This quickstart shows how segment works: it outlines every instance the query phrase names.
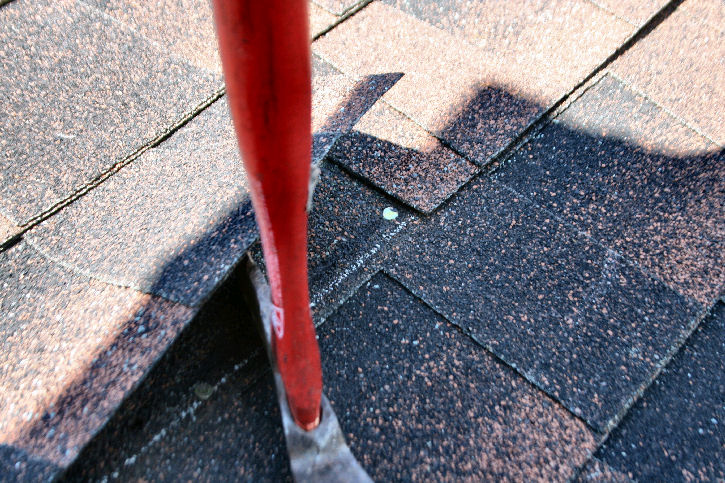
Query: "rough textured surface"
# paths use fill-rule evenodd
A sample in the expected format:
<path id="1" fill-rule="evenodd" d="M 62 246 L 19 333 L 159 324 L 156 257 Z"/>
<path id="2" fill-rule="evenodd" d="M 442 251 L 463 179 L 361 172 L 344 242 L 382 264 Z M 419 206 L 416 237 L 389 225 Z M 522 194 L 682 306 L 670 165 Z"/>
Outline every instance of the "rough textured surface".
<path id="1" fill-rule="evenodd" d="M 602 460 L 639 481 L 721 481 L 725 478 L 725 375 L 722 364 L 725 359 L 725 306 L 721 303 L 716 306 L 713 316 L 707 319 L 644 395 L 635 405 L 622 423 L 610 436 L 598 453 Z"/>
<path id="2" fill-rule="evenodd" d="M 29 2 L 20 0 L 0 8 L 0 77 L 0 96 L 3 100 L 3 115 L 0 121 L 0 210 L 18 226 L 69 195 L 158 135 L 212 94 L 221 84 L 220 78 L 164 55 L 153 45 L 130 30 L 83 3 L 70 0 Z"/>
<path id="3" fill-rule="evenodd" d="M 479 70 L 479 64 L 484 64 L 478 54 L 460 43 L 455 37 L 388 6 L 375 2 L 312 45 L 313 50 L 353 77 L 390 72 L 401 72 L 405 75 L 384 97 L 395 107 L 432 132 L 449 135 L 443 137 L 478 163 L 483 163 L 515 136 L 517 131 L 531 122 L 542 110 L 536 103 L 520 101 L 502 91 L 506 90 Z M 451 127 L 452 119 L 460 119 L 460 130 Z"/>
<path id="4" fill-rule="evenodd" d="M 270 371 L 264 372 L 260 381 L 250 387 L 243 369 L 239 372 L 228 375 L 223 384 L 217 385 L 207 400 L 196 400 L 188 408 L 168 408 L 176 412 L 177 422 L 165 428 L 157 435 L 142 435 L 148 438 L 132 449 L 138 451 L 128 455 L 125 460 L 114 461 L 114 466 L 95 468 L 90 464 L 84 465 L 77 473 L 75 467 L 69 476 L 68 481 L 86 481 L 92 477 L 120 478 L 124 481 L 146 480 L 151 481 L 179 480 L 190 481 L 241 481 L 268 482 L 291 481 L 289 466 L 276 398 Z M 104 456 L 94 461 L 100 464 Z"/>
<path id="5" fill-rule="evenodd" d="M 708 306 L 718 297 L 725 280 L 722 254 L 725 250 L 725 156 L 719 148 L 679 123 L 655 105 L 628 89 L 618 81 L 608 76 L 578 100 L 536 138 L 519 151 L 509 165 L 502 170 L 498 179 L 574 224 L 609 247 L 631 258 L 677 291 Z"/>
<path id="6" fill-rule="evenodd" d="M 431 212 L 477 172 L 476 167 L 444 146 L 435 138 L 397 111 L 382 103 L 378 103 L 357 122 L 353 131 L 340 138 L 330 153 L 331 158 L 355 173 L 367 179 L 398 199 L 423 212 Z"/>
<path id="7" fill-rule="evenodd" d="M 310 36 L 313 37 L 332 25 L 338 20 L 337 16 L 329 12 L 312 2 L 310 2 L 309 5 L 310 27 Z"/>
<path id="8" fill-rule="evenodd" d="M 362 3 L 365 0 L 314 0 L 313 4 L 315 3 L 323 7 L 336 16 L 340 16 L 344 14 L 356 6 Z"/>
<path id="9" fill-rule="evenodd" d="M 322 320 L 376 271 L 397 235 L 409 225 L 413 217 L 410 211 L 391 200 L 359 183 L 335 166 L 326 164 L 322 170 L 321 180 L 315 192 L 313 207 L 309 219 L 309 232 L 308 251 L 310 291 L 314 317 L 317 322 Z M 385 219 L 383 213 L 386 208 L 394 209 L 398 215 L 395 219 Z M 255 259 L 261 264 L 261 254 L 257 245 Z"/>
<path id="10" fill-rule="evenodd" d="M 353 449 L 378 481 L 416 478 L 446 480 L 453 478 L 515 480 L 538 478 L 564 482 L 594 447 L 594 439 L 585 426 L 471 341 L 388 278 L 378 274 L 319 329 L 327 387 Z M 232 298 L 216 297 L 209 304 L 218 306 L 196 320 L 139 390 L 119 414 L 83 456 L 88 460 L 70 469 L 69 480 L 101 479 L 104 475 L 125 479 L 156 480 L 174 475 L 175 479 L 227 479 L 231 475 L 242 480 L 267 481 L 289 480 L 288 465 L 271 380 L 251 362 L 238 369 L 242 351 L 234 351 L 231 344 L 222 344 L 223 358 L 206 352 L 207 343 L 230 338 L 239 341 L 249 328 L 235 320 L 224 305 L 242 309 Z M 208 399 L 195 399 L 189 386 L 201 378 L 214 386 Z M 178 361 L 201 345 L 200 368 Z M 213 321 L 225 328 L 219 330 L 206 325 Z M 464 417 L 470 424 L 457 424 Z M 215 373 L 206 376 L 206 366 Z M 467 396 L 459 399 L 464 388 Z M 177 374 L 171 368 L 181 366 Z"/>
<path id="11" fill-rule="evenodd" d="M 253 480 L 255 475 L 279 474 L 287 470 L 281 433 L 278 428 L 275 401 L 266 382 L 268 364 L 256 328 L 251 322 L 237 276 L 233 273 L 197 315 L 132 396 L 128 398 L 99 435 L 86 448 L 63 478 L 72 481 L 98 481 L 116 474 L 123 480 L 143 478 L 153 481 L 166 478 L 204 480 L 227 480 L 233 475 L 243 474 L 242 480 Z M 265 413 L 237 424 L 231 420 L 247 418 L 247 409 L 255 406 L 254 399 L 261 399 Z M 265 378 L 261 388 L 251 388 L 261 375 Z M 277 455 L 269 459 L 262 456 L 263 452 L 275 450 Z M 183 438 L 196 438 L 197 442 L 192 449 Z M 204 449 L 211 440 L 220 443 Z M 264 467 L 271 462 L 271 468 Z"/>
<path id="12" fill-rule="evenodd" d="M 313 62 L 314 73 L 312 81 L 313 102 L 312 117 L 312 132 L 317 133 L 327 133 L 331 132 L 342 133 L 349 131 L 358 121 L 375 103 L 386 92 L 400 80 L 401 73 L 389 73 L 369 75 L 355 80 L 341 73 L 331 65 L 318 57 L 314 55 Z"/>
<path id="13" fill-rule="evenodd" d="M 595 4 L 600 6 L 605 9 L 612 12 L 634 25 L 641 26 L 669 2 L 665 0 L 649 0 L 645 1 L 641 0 L 590 0 Z"/>
<path id="14" fill-rule="evenodd" d="M 49 256 L 97 278 L 149 292 L 189 305 L 198 305 L 223 278 L 258 236 L 246 185 L 246 177 L 238 152 L 236 140 L 225 98 L 211 106 L 157 147 L 149 151 L 84 197 L 28 233 L 28 240 Z M 321 157 L 337 137 L 349 129 L 400 76 L 370 76 L 355 82 L 318 62 L 314 79 L 313 125 L 319 132 L 315 136 L 316 157 Z"/>
<path id="15" fill-rule="evenodd" d="M 577 483 L 633 483 L 631 479 L 626 475 L 616 470 L 597 458 L 593 457 L 583 468 L 575 481 Z"/>
<path id="16" fill-rule="evenodd" d="M 11 222 L 6 218 L 0 214 L 0 246 L 12 238 L 18 233 L 20 232 L 20 228 Z"/>
<path id="17" fill-rule="evenodd" d="M 725 32 L 722 28 L 723 17 L 711 19 L 720 29 L 713 27 L 686 11 L 678 9 L 651 33 L 636 44 L 612 65 L 612 69 L 620 76 L 644 92 L 651 98 L 701 130 L 721 145 L 725 145 L 725 125 L 722 121 L 722 114 L 725 110 L 725 91 L 722 87 L 725 83 Z"/>
<path id="18" fill-rule="evenodd" d="M 478 163 L 483 164 L 506 145 L 548 106 L 574 85 L 592 66 L 606 58 L 631 31 L 631 26 L 585 2 L 571 2 L 564 6 L 542 7 L 540 14 L 530 7 L 513 9 L 506 4 L 482 4 L 461 15 L 471 20 L 466 25 L 480 24 L 474 32 L 445 31 L 391 6 L 375 2 L 315 43 L 313 49 L 348 74 L 356 76 L 384 72 L 402 72 L 405 76 L 384 98 L 429 131 L 439 135 Z M 414 2 L 399 7 L 439 25 L 428 13 L 440 10 L 433 4 L 418 11 Z M 506 19 L 506 12 L 521 12 L 521 18 Z M 578 38 L 572 43 L 565 35 L 556 33 L 561 29 Z M 567 15 L 553 13 L 560 7 L 567 11 Z M 451 24 L 456 14 L 448 10 Z M 563 18 L 567 28 L 558 24 Z M 510 35 L 515 25 L 517 35 Z"/>
<path id="19" fill-rule="evenodd" d="M 254 218 L 246 187 L 246 176 L 239 158 L 236 142 L 225 100 L 221 100 L 206 110 L 156 148 L 149 151 L 84 197 L 28 233 L 28 240 L 49 256 L 97 278 L 132 287 L 190 305 L 197 305 L 217 285 L 257 236 Z"/>
<path id="20" fill-rule="evenodd" d="M 725 35 L 725 27 L 722 22 L 725 18 L 725 3 L 720 0 L 688 0 L 678 7 L 681 10 L 686 12 L 700 22 L 704 22 L 708 24 L 713 28 L 718 30 Z"/>
<path id="21" fill-rule="evenodd" d="M 532 203 L 494 181 L 485 180 L 465 188 L 445 210 L 415 228 L 398 246 L 386 268 L 414 293 L 461 327 L 528 378 L 598 429 L 603 430 L 613 423 L 627 403 L 648 380 L 672 347 L 692 329 L 697 310 L 676 293 L 642 273 L 619 256 L 566 227 Z"/>
<path id="22" fill-rule="evenodd" d="M 541 96 L 550 102 L 560 97 L 607 58 L 633 31 L 631 26 L 585 0 L 510 0 L 506 2 L 491 0 L 464 2 L 452 2 L 448 0 L 432 0 L 421 2 L 412 2 L 405 0 L 384 0 L 384 2 L 454 35 L 460 42 L 475 46 L 487 64 L 486 73 L 505 80 L 506 84 L 517 86 L 530 96 Z"/>
<path id="23" fill-rule="evenodd" d="M 366 111 L 377 102 L 382 95 L 400 79 L 400 73 L 392 73 L 371 75 L 355 80 L 343 74 L 333 66 L 313 53 L 312 60 L 312 127 L 313 135 L 312 162 L 316 163 L 322 160 L 342 134 L 348 132 Z"/>
<path id="24" fill-rule="evenodd" d="M 327 320 L 320 333 L 326 389 L 353 452 L 375 481 L 565 481 L 593 448 L 594 438 L 583 424 L 500 362 L 388 277 L 376 275 Z"/>
<path id="25" fill-rule="evenodd" d="M 165 0 L 152 2 L 133 0 L 84 0 L 115 19 L 128 25 L 172 54 L 182 58 L 195 65 L 218 73 L 222 71 L 219 55 L 211 2 L 207 0 Z M 334 23 L 338 18 L 311 2 L 309 6 L 310 28 L 310 36 L 312 37 Z"/>
<path id="26" fill-rule="evenodd" d="M 132 398 L 124 405 L 100 437 L 82 456 L 95 463 L 79 463 L 71 471 L 72 479 L 87 480 L 118 472 L 121 477 L 156 479 L 178 470 L 178 475 L 192 478 L 237 475 L 244 479 L 277 481 L 288 476 L 286 456 L 272 387 L 266 380 L 249 389 L 249 383 L 260 375 L 259 357 L 254 358 L 247 316 L 235 295 L 239 293 L 232 279 L 221 287 L 222 294 L 214 296 L 205 306 L 205 310 Z M 390 239 L 410 222 L 410 214 L 400 207 L 397 220 L 385 220 L 381 213 L 391 202 L 355 181 L 336 167 L 323 165 L 323 171 L 310 221 L 310 277 L 317 321 L 330 312 L 365 280 L 387 249 Z M 196 382 L 205 382 L 214 387 L 214 394 L 207 403 L 197 401 L 188 393 Z M 240 363 L 251 356 L 250 366 Z M 273 455 L 268 463 L 265 455 Z"/>
<path id="27" fill-rule="evenodd" d="M 110 16 L 132 27 L 144 36 L 161 46 L 170 53 L 185 59 L 196 66 L 221 73 L 221 65 L 218 53 L 211 2 L 207 0 L 170 0 L 154 1 L 122 0 L 83 0 Z"/>
<path id="28" fill-rule="evenodd" d="M 723 480 L 722 311 L 714 334 L 709 323 L 689 343 L 682 340 L 702 321 L 715 298 L 723 302 L 724 155 L 718 142 L 725 4 L 720 0 L 673 1 L 612 66 L 593 71 L 664 3 L 660 1 L 562 0 L 378 1 L 346 18 L 356 0 L 323 0 L 310 4 L 310 35 L 336 25 L 314 44 L 313 71 L 313 159 L 324 171 L 311 215 L 310 246 L 313 315 L 322 341 L 326 383 L 355 451 L 379 480 L 501 480 L 530 481 Z M 285 481 L 290 475 L 266 361 L 247 317 L 232 268 L 256 234 L 223 99 L 137 159 L 127 158 L 222 86 L 207 0 L 0 1 L 0 112 L 0 229 L 33 229 L 0 251 L 0 481 L 64 478 L 74 481 L 138 480 Z M 36 226 L 39 214 L 75 192 L 73 204 Z M 141 288 L 195 305 L 188 306 L 109 282 Z M 540 117 L 562 101 L 556 121 Z M 591 452 L 603 437 L 611 443 L 592 459 Z M 591 73 L 594 79 L 581 89 L 571 89 Z M 122 158 L 131 164 L 108 171 Z M 97 187 L 98 172 L 110 177 Z"/>
<path id="29" fill-rule="evenodd" d="M 9 447 L 17 455 L 22 452 L 55 468 L 67 465 L 113 413 L 123 398 L 176 336 L 191 317 L 191 309 L 130 290 L 93 281 L 53 264 L 39 255 L 28 245 L 22 242 L 0 254 L 2 295 L 0 299 L 2 342 L 0 384 L 0 444 L 5 445 L 0 462 L 2 474 L 24 473 L 27 461 L 7 459 Z"/>

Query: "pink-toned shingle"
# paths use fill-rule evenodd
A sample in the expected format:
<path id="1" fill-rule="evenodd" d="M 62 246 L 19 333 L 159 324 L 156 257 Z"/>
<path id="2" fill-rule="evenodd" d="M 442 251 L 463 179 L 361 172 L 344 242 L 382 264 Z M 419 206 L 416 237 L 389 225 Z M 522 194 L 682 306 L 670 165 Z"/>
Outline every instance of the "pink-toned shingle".
<path id="1" fill-rule="evenodd" d="M 592 2 L 607 10 L 611 11 L 634 25 L 641 26 L 669 2 L 665 0 L 592 0 Z"/>
<path id="2" fill-rule="evenodd" d="M 70 0 L 48 1 L 12 2 L 0 8 L 0 97 L 3 101 L 0 119 L 0 211 L 14 223 L 22 226 L 57 203 L 61 202 L 146 144 L 155 139 L 213 95 L 222 85 L 221 77 L 169 56 L 130 28 L 115 21 L 82 2 Z"/>
<path id="3" fill-rule="evenodd" d="M 725 18 L 710 18 L 709 22 L 703 17 L 690 15 L 692 11 L 678 9 L 652 32 L 638 42 L 612 65 L 612 71 L 684 120 L 697 128 L 721 145 L 725 145 L 725 125 L 722 121 L 725 109 L 725 32 L 712 27 L 711 23 L 718 25 L 725 23 Z M 723 10 L 713 9 L 712 14 L 723 15 Z"/>
<path id="4" fill-rule="evenodd" d="M 429 213 L 478 171 L 475 166 L 444 146 L 434 137 L 401 114 L 383 103 L 378 103 L 363 116 L 355 126 L 354 130 L 340 139 L 330 153 L 331 158 L 413 207 Z"/>
<path id="5" fill-rule="evenodd" d="M 35 458 L 48 461 L 60 467 L 67 466 L 113 413 L 122 400 L 179 333 L 193 313 L 189 308 L 125 288 L 109 285 L 84 277 L 51 262 L 24 242 L 0 253 L 0 279 L 4 287 L 0 296 L 3 316 L 0 325 L 2 336 L 0 387 L 0 443 L 26 452 Z"/>
<path id="6" fill-rule="evenodd" d="M 511 141 L 546 108 L 562 96 L 617 48 L 633 27 L 586 2 L 564 2 L 545 9 L 537 15 L 529 14 L 512 19 L 498 18 L 508 10 L 501 8 L 488 10 L 484 4 L 470 13 L 471 18 L 480 16 L 480 28 L 473 31 L 445 30 L 390 5 L 375 2 L 313 44 L 313 50 L 348 74 L 356 76 L 400 71 L 405 76 L 383 98 L 426 129 L 444 138 L 479 164 L 484 164 Z M 515 27 L 521 31 L 517 34 L 508 30 Z M 566 11 L 566 15 L 557 12 L 557 8 Z"/>

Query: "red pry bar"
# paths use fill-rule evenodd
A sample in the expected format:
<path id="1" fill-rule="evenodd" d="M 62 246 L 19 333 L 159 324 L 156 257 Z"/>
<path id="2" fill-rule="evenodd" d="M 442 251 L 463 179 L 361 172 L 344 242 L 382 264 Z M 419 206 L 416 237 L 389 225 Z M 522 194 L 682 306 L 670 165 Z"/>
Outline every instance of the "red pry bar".
<path id="1" fill-rule="evenodd" d="M 319 424 L 322 381 L 319 350 L 310 313 L 307 271 L 307 205 L 310 171 L 311 141 L 311 74 L 307 0 L 213 0 L 213 6 L 229 103 L 244 164 L 248 175 L 252 200 L 260 232 L 274 308 L 272 346 L 293 419 L 304 430 L 312 429 Z"/>

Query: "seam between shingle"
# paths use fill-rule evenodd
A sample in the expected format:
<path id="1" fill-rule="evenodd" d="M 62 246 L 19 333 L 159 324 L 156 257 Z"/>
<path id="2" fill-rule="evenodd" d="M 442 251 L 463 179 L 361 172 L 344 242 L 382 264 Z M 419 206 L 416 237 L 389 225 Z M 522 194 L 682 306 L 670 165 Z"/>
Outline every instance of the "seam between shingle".
<path id="1" fill-rule="evenodd" d="M 579 477 L 581 476 L 589 462 L 593 461 L 597 461 L 608 468 L 619 473 L 626 478 L 626 483 L 637 483 L 633 480 L 625 473 L 621 469 L 615 468 L 607 463 L 600 459 L 595 456 L 596 449 L 589 457 L 573 474 L 568 481 L 568 483 L 573 483 L 579 481 Z M 597 445 L 597 449 L 598 449 L 600 445 Z"/>
<path id="2" fill-rule="evenodd" d="M 326 7 L 316 0 L 308 0 L 319 8 L 337 17 L 341 17 L 358 7 L 363 3 L 369 3 L 375 0 L 356 0 L 353 4 L 349 6 L 344 8 L 338 13 L 333 12 L 330 8 Z"/>
<path id="3" fill-rule="evenodd" d="M 607 74 L 624 85 L 629 90 L 635 94 L 642 97 L 660 109 L 678 123 L 684 126 L 690 130 L 695 134 L 705 139 L 709 142 L 716 146 L 723 147 L 724 145 L 715 140 L 699 128 L 696 124 L 689 122 L 652 97 L 645 91 L 641 89 L 634 83 L 628 81 L 618 74 L 615 69 L 607 68 Z"/>
<path id="4" fill-rule="evenodd" d="M 605 439 L 612 430 L 618 425 L 629 410 L 658 376 L 663 369 L 705 318 L 709 312 L 708 307 L 689 297 L 684 295 L 661 280 L 638 263 L 624 256 L 617 251 L 607 247 L 596 239 L 585 233 L 546 208 L 542 207 L 532 200 L 503 183 L 499 181 L 500 185 L 518 196 L 529 201 L 535 206 L 551 216 L 565 227 L 585 237 L 601 248 L 617 255 L 624 262 L 639 270 L 643 275 L 657 282 L 678 296 L 695 310 L 695 315 L 686 324 L 684 332 L 674 340 L 669 349 L 654 367 L 654 371 L 632 394 L 625 402 L 621 410 L 606 422 L 603 433 Z"/>
<path id="5" fill-rule="evenodd" d="M 516 196 L 524 199 L 529 202 L 535 207 L 553 218 L 567 230 L 573 232 L 586 239 L 606 252 L 610 252 L 623 261 L 635 268 L 647 277 L 657 282 L 682 298 L 685 302 L 696 307 L 702 307 L 705 305 L 700 302 L 687 295 L 681 293 L 676 288 L 671 286 L 655 274 L 635 260 L 631 259 L 615 249 L 607 246 L 602 242 L 579 228 L 579 227 L 565 219 L 558 214 L 540 205 L 533 199 L 509 186 L 506 183 L 496 180 L 501 186 Z M 493 179 L 498 178 L 495 175 Z"/>
<path id="6" fill-rule="evenodd" d="M 104 182 L 117 172 L 134 161 L 148 150 L 157 146 L 224 95 L 226 91 L 225 87 L 221 87 L 210 96 L 180 118 L 170 126 L 160 131 L 155 137 L 120 160 L 115 163 L 93 179 L 76 189 L 73 193 L 58 201 L 37 215 L 30 218 L 25 224 L 21 225 L 22 230 L 21 234 L 26 233 L 29 229 L 52 216 Z"/>
<path id="7" fill-rule="evenodd" d="M 358 13 L 374 1 L 375 0 L 365 0 L 344 11 L 342 15 L 332 24 L 313 36 L 312 41 L 314 42 L 328 33 L 338 26 Z M 324 7 L 319 7 L 322 8 L 327 11 Z"/>
<path id="8" fill-rule="evenodd" d="M 588 461 L 592 459 L 596 453 L 608 440 L 612 433 L 618 426 L 636 402 L 638 402 L 655 382 L 662 372 L 672 361 L 675 357 L 684 350 L 688 342 L 706 319 L 713 315 L 715 308 L 719 302 L 715 301 L 709 308 L 705 308 L 696 315 L 683 335 L 675 341 L 670 350 L 660 361 L 660 364 L 656 365 L 651 377 L 647 381 L 643 382 L 640 386 L 627 401 L 628 404 L 621 409 L 617 416 L 616 421 L 613 417 L 613 424 L 607 428 Z M 577 471 L 577 475 L 581 473 L 586 465 L 586 463 Z"/>
<path id="9" fill-rule="evenodd" d="M 547 108 L 545 108 L 507 144 L 484 160 L 478 162 L 454 148 L 448 141 L 433 133 L 406 114 L 390 104 L 383 98 L 378 100 L 405 117 L 429 134 L 440 141 L 447 148 L 481 169 L 481 175 L 486 174 L 488 168 L 496 163 L 511 157 L 515 151 L 529 139 L 531 135 L 539 131 L 554 117 L 559 114 L 597 82 L 601 79 L 607 69 L 613 62 L 636 44 L 640 39 L 645 37 L 674 12 L 674 10 L 685 0 L 671 0 L 654 14 L 628 37 L 605 59 L 567 92 Z M 320 53 L 315 54 L 346 75 L 350 75 L 348 71 L 344 69 Z M 450 196 L 431 212 L 432 214 L 445 205 L 452 196 Z M 459 190 L 476 179 L 475 175 L 459 187 Z M 313 38 L 316 40 L 331 30 L 330 29 Z"/>
<path id="10" fill-rule="evenodd" d="M 585 0 L 589 3 L 593 5 L 604 12 L 607 13 L 620 20 L 631 25 L 635 28 L 639 26 L 634 22 L 626 18 L 621 16 L 614 11 L 595 0 Z M 642 23 L 648 23 L 646 21 Z"/>
<path id="11" fill-rule="evenodd" d="M 149 441 L 135 452 L 124 458 L 123 467 L 132 467 L 138 460 L 138 456 L 145 454 L 152 448 L 162 441 L 169 432 L 180 424 L 189 417 L 195 419 L 196 412 L 209 401 L 214 394 L 223 386 L 227 384 L 229 377 L 238 372 L 249 365 L 251 361 L 259 357 L 263 353 L 261 348 L 257 348 L 246 358 L 233 366 L 232 370 L 220 376 L 216 383 L 212 385 L 210 397 L 205 400 L 195 399 L 193 395 L 188 396 L 187 403 L 184 409 L 176 412 L 176 416 L 166 425 L 154 434 Z M 239 395 L 244 395 L 265 375 L 272 370 L 267 366 L 254 375 L 251 379 L 241 391 Z M 107 473 L 99 481 L 107 481 L 111 478 L 111 473 Z"/>
<path id="12" fill-rule="evenodd" d="M 164 295 L 153 292 L 149 292 L 137 285 L 120 281 L 109 277 L 100 276 L 91 272 L 91 271 L 80 268 L 73 264 L 52 256 L 29 239 L 24 239 L 23 242 L 30 247 L 33 251 L 52 264 L 62 268 L 86 279 L 91 280 L 115 287 L 129 289 L 144 294 L 164 300 L 170 303 L 188 308 L 196 311 L 203 303 L 200 303 L 194 306 L 189 305 Z"/>
<path id="13" fill-rule="evenodd" d="M 121 169 L 134 161 L 146 151 L 159 145 L 174 133 L 226 94 L 226 87 L 222 86 L 207 98 L 168 127 L 160 131 L 155 137 L 108 168 L 91 180 L 78 188 L 69 195 L 59 200 L 38 214 L 30 218 L 23 224 L 19 225 L 20 229 L 10 240 L 6 240 L 0 247 L 0 253 L 18 240 L 31 228 L 54 215 L 101 184 Z M 321 37 L 362 10 L 375 0 L 366 0 L 351 9 L 336 22 L 321 32 L 314 36 L 313 41 Z M 100 12 L 105 16 L 141 35 L 136 30 L 103 12 Z M 0 7 L 9 3 L 14 0 L 0 0 Z M 150 40 L 142 36 L 146 40 Z"/>
<path id="14" fill-rule="evenodd" d="M 602 433 L 596 428 L 589 424 L 586 420 L 569 409 L 555 396 L 543 388 L 533 381 L 519 368 L 494 352 L 489 345 L 477 338 L 470 329 L 451 319 L 425 300 L 425 299 L 414 292 L 397 277 L 389 272 L 386 268 L 382 268 L 380 272 L 392 280 L 412 296 L 453 326 L 465 337 L 471 341 L 497 362 L 502 365 L 508 368 L 518 375 L 532 388 L 537 392 L 545 394 L 554 404 L 562 409 L 569 414 L 575 419 L 582 422 L 590 431 L 594 437 L 595 441 L 600 438 Z"/>

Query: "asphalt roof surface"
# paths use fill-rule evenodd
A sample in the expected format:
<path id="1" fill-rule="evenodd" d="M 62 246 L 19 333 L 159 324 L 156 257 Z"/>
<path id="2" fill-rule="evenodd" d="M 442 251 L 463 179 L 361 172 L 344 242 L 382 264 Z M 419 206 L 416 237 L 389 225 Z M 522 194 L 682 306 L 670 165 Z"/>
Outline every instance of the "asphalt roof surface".
<path id="1" fill-rule="evenodd" d="M 322 354 L 325 388 L 353 453 L 376 481 L 725 481 L 725 191 L 725 5 L 721 0 L 627 1 L 581 0 L 493 1 L 313 0 L 309 5 L 313 58 L 313 161 L 322 168 L 309 221 L 309 259 L 312 308 Z M 244 276 L 237 265 L 246 252 L 262 263 L 256 225 L 230 119 L 210 8 L 206 0 L 168 2 L 0 0 L 0 155 L 0 481 L 224 480 L 275 481 L 291 479 L 269 366 L 241 293 Z"/>

